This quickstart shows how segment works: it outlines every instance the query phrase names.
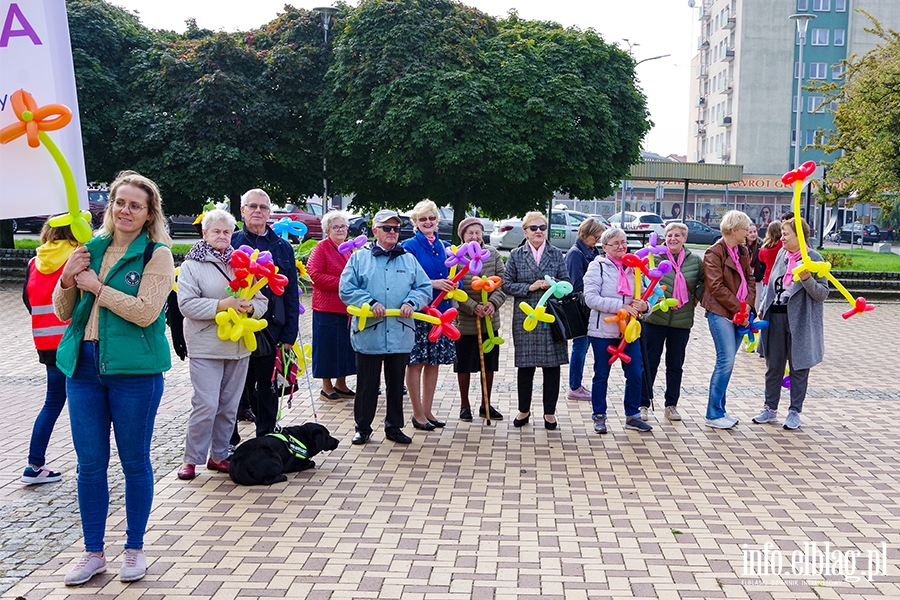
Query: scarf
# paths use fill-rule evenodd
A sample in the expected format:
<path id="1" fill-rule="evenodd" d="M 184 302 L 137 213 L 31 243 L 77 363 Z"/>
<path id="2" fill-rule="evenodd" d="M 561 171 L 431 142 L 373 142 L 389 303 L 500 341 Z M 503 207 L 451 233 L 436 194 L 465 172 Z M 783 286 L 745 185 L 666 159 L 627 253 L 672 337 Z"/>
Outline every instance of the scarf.
<path id="1" fill-rule="evenodd" d="M 376 243 L 372 248 L 372 255 L 376 257 L 385 255 L 389 255 L 391 260 L 396 257 L 405 254 L 406 252 L 405 248 L 399 244 L 394 245 L 390 250 L 386 250 Z"/>
<path id="2" fill-rule="evenodd" d="M 735 264 L 741 279 L 741 283 L 736 293 L 737 301 L 745 301 L 748 295 L 748 287 L 746 278 L 740 260 L 739 246 L 732 247 L 723 241 L 729 255 Z"/>
<path id="3" fill-rule="evenodd" d="M 217 250 L 204 240 L 200 239 L 191 249 L 185 257 L 185 260 L 194 260 L 199 262 L 203 262 L 208 254 L 215 257 L 224 264 L 228 266 L 233 250 L 230 246 L 224 251 Z"/>
<path id="4" fill-rule="evenodd" d="M 789 252 L 785 249 L 788 258 L 787 269 L 783 279 L 783 285 L 785 289 L 788 289 L 794 279 L 793 270 L 797 265 L 802 256 L 801 250 L 794 252 Z"/>
<path id="5" fill-rule="evenodd" d="M 674 287 L 672 297 L 678 301 L 677 309 L 687 303 L 689 296 L 685 278 L 681 271 L 681 266 L 685 258 L 686 252 L 683 248 L 677 260 L 672 255 L 671 250 L 667 250 L 667 257 L 672 264 L 675 272 L 674 281 Z"/>
<path id="6" fill-rule="evenodd" d="M 618 294 L 626 296 L 633 296 L 633 291 L 631 278 L 627 276 L 621 261 L 612 257 L 607 254 L 607 259 L 608 257 L 618 269 L 617 292 Z"/>

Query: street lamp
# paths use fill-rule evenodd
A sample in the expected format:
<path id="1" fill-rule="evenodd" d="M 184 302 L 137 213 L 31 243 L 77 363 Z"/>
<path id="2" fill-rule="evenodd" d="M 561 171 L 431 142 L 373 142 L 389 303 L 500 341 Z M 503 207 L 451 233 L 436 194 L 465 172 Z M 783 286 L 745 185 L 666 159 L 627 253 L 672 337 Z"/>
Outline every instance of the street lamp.
<path id="1" fill-rule="evenodd" d="M 795 122 L 795 137 L 794 160 L 793 169 L 798 168 L 800 164 L 801 142 L 801 116 L 803 108 L 802 95 L 802 87 L 803 77 L 805 70 L 803 60 L 803 53 L 806 40 L 807 25 L 810 20 L 816 18 L 816 16 L 808 13 L 792 14 L 789 18 L 796 22 L 797 32 L 799 36 L 799 52 L 798 59 L 799 67 L 796 74 L 797 82 L 797 106 Z"/>
<path id="2" fill-rule="evenodd" d="M 667 55 L 662 55 L 649 58 L 646 58 L 636 62 L 635 66 L 639 65 L 642 63 L 649 61 L 663 58 L 672 56 L 670 55 L 672 54 L 665 54 Z"/>
<path id="3" fill-rule="evenodd" d="M 321 14 L 323 23 L 324 33 L 324 40 L 327 45 L 329 27 L 332 16 L 333 15 L 338 12 L 338 9 L 334 7 L 317 7 L 312 9 Z"/>

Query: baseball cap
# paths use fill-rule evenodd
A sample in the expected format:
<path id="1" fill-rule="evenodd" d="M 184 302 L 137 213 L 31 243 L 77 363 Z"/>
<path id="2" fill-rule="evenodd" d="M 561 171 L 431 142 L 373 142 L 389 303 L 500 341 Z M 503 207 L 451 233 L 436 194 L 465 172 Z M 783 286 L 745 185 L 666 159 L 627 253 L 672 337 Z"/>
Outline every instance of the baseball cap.
<path id="1" fill-rule="evenodd" d="M 393 210 L 387 209 L 383 209 L 376 213 L 373 219 L 373 227 L 377 227 L 392 219 L 396 219 L 399 223 L 401 221 L 399 216 L 397 212 Z"/>

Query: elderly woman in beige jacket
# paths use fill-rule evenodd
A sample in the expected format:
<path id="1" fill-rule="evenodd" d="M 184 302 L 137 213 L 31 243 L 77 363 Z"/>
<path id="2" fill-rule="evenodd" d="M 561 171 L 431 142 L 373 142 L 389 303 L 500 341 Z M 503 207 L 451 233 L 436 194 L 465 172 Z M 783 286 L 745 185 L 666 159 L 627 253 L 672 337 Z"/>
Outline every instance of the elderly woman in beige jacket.
<path id="1" fill-rule="evenodd" d="M 229 213 L 218 209 L 207 212 L 202 219 L 202 239 L 191 249 L 180 268 L 178 279 L 178 306 L 184 317 L 184 329 L 191 379 L 194 390 L 186 437 L 184 462 L 177 474 L 179 479 L 192 479 L 196 476 L 195 465 L 205 461 L 208 469 L 228 473 L 228 448 L 248 367 L 250 354 L 242 339 L 236 342 L 219 339 L 217 332 L 216 314 L 231 308 L 240 313 L 247 313 L 258 319 L 265 314 L 268 301 L 260 291 L 250 300 L 233 297 L 228 290 L 228 284 L 235 275 L 229 261 L 233 250 L 230 245 L 236 219 Z"/>

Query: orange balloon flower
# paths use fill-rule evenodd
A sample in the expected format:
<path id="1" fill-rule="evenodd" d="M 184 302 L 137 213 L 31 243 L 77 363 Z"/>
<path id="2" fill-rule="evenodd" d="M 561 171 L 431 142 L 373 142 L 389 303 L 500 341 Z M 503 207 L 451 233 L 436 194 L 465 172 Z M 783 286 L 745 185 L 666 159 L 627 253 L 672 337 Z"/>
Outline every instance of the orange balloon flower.
<path id="1" fill-rule="evenodd" d="M 71 121 L 72 115 L 69 108 L 61 104 L 50 104 L 39 107 L 31 94 L 23 90 L 17 90 L 11 96 L 11 105 L 14 113 L 19 121 L 0 130 L 0 144 L 5 144 L 21 136 L 26 134 L 28 145 L 33 148 L 37 148 L 40 144 L 38 133 L 42 131 L 49 131 L 61 129 Z"/>

